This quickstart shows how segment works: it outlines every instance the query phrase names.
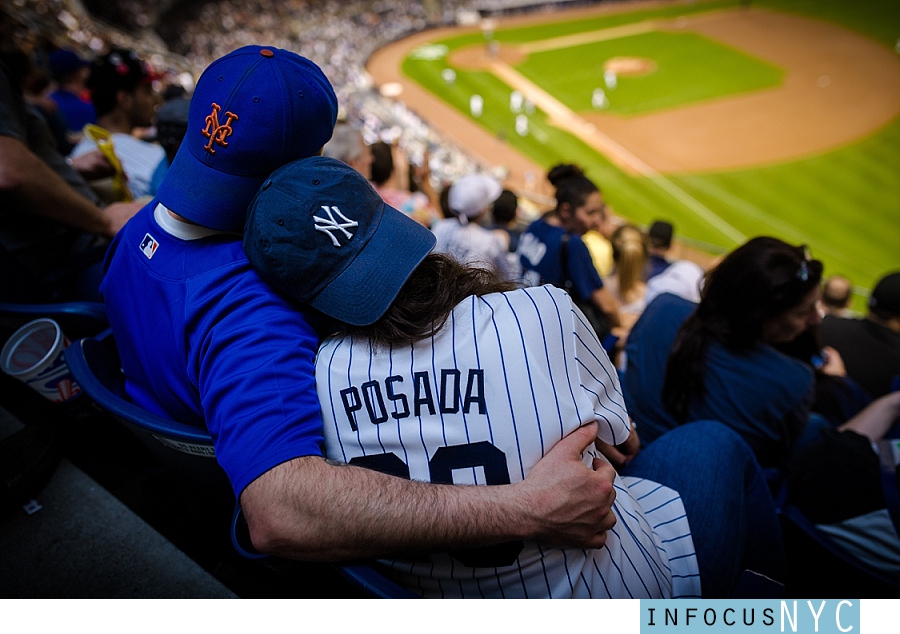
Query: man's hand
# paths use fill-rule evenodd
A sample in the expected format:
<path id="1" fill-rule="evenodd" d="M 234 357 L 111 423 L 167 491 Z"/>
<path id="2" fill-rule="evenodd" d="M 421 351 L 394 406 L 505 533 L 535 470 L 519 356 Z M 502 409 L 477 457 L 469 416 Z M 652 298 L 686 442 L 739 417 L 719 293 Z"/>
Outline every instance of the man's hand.
<path id="1" fill-rule="evenodd" d="M 638 454 L 640 447 L 640 442 L 636 431 L 636 427 L 632 422 L 631 431 L 627 439 L 622 443 L 615 446 L 598 439 L 594 442 L 598 451 L 607 458 L 617 470 L 619 470 L 633 460 Z"/>
<path id="2" fill-rule="evenodd" d="M 89 181 L 102 178 L 110 177 L 115 174 L 115 169 L 113 166 L 99 150 L 93 150 L 77 157 L 69 159 L 69 163 L 84 179 Z"/>
<path id="3" fill-rule="evenodd" d="M 612 510 L 616 495 L 613 486 L 616 473 L 611 465 L 601 459 L 594 459 L 593 470 L 586 467 L 581 458 L 582 453 L 596 438 L 598 428 L 596 422 L 577 429 L 561 440 L 535 465 L 523 483 L 530 488 L 527 499 L 528 508 L 538 526 L 536 539 L 551 546 L 586 548 L 600 548 L 605 544 L 607 531 L 615 525 L 617 520 Z"/>
<path id="4" fill-rule="evenodd" d="M 130 218 L 136 214 L 144 205 L 146 201 L 136 201 L 132 202 L 124 202 L 111 204 L 102 210 L 107 226 L 104 235 L 110 238 L 114 237 Z"/>

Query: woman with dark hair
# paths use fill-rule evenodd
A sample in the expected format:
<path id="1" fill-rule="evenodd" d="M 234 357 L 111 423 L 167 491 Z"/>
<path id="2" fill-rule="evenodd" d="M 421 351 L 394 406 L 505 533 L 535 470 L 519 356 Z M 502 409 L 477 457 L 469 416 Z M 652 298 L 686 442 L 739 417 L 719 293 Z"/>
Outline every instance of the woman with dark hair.
<path id="1" fill-rule="evenodd" d="M 737 431 L 751 446 L 763 466 L 778 466 L 807 424 L 813 399 L 814 379 L 812 366 L 775 349 L 792 341 L 821 322 L 819 299 L 822 263 L 811 258 L 805 246 L 793 246 L 773 237 L 755 237 L 733 251 L 707 274 L 699 305 L 666 293 L 652 301 L 630 333 L 626 351 L 625 397 L 630 411 L 641 428 L 642 440 L 647 444 L 674 427 L 698 419 L 719 420 Z"/>
<path id="2" fill-rule="evenodd" d="M 592 305 L 602 314 L 609 328 L 618 327 L 620 323 L 618 302 L 605 287 L 587 248 L 581 238 L 586 232 L 600 225 L 606 214 L 606 207 L 599 189 L 577 165 L 563 164 L 552 167 L 547 178 L 555 188 L 556 207 L 531 224 L 520 238 L 517 252 L 525 272 L 525 280 L 528 285 L 550 284 L 567 289 L 579 305 Z M 606 333 L 598 332 L 601 337 Z"/>
<path id="3" fill-rule="evenodd" d="M 261 275 L 294 298 L 338 320 L 316 356 L 316 383 L 322 410 L 326 453 L 330 459 L 415 480 L 442 484 L 503 485 L 518 483 L 540 469 L 539 460 L 567 435 L 584 429 L 596 440 L 580 455 L 586 467 L 612 476 L 611 512 L 616 522 L 597 527 L 605 536 L 602 547 L 573 549 L 556 547 L 553 534 L 534 541 L 524 538 L 480 548 L 434 553 L 395 552 L 380 560 L 392 578 L 425 597 L 470 598 L 608 597 L 612 598 L 732 596 L 738 575 L 747 568 L 777 579 L 783 574 L 780 535 L 772 502 L 749 447 L 719 422 L 687 425 L 638 455 L 638 440 L 625 410 L 615 369 L 568 293 L 552 286 L 519 289 L 487 270 L 471 268 L 447 256 L 429 252 L 435 237 L 380 201 L 347 166 L 333 166 L 348 171 L 335 190 L 307 185 L 316 171 L 303 175 L 282 171 L 268 191 L 251 206 L 244 246 Z M 326 223 L 283 222 L 293 212 L 302 219 L 325 198 L 341 213 L 341 229 Z M 262 257 L 277 242 L 280 258 Z M 612 474 L 604 454 L 621 469 Z M 327 166 L 321 160 L 311 162 L 319 172 Z"/>

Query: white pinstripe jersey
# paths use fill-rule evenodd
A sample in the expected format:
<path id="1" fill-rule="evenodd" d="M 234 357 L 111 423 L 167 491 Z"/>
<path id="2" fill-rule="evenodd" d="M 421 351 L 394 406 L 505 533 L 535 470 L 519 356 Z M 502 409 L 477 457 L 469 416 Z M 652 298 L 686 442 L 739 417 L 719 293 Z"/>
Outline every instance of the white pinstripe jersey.
<path id="1" fill-rule="evenodd" d="M 326 453 L 329 457 L 411 477 L 416 480 L 465 484 L 496 484 L 521 481 L 545 452 L 572 430 L 596 418 L 601 439 L 621 444 L 629 435 L 629 424 L 616 372 L 589 326 L 564 292 L 551 285 L 467 298 L 455 308 L 443 329 L 432 339 L 409 346 L 373 352 L 368 342 L 340 336 L 322 342 L 316 364 L 317 384 L 325 422 Z M 680 497 L 674 491 L 648 480 L 617 477 L 615 510 L 618 520 L 602 550 L 549 548 L 529 541 L 462 553 L 429 555 L 417 560 L 382 560 L 399 582 L 428 597 L 699 597 L 700 583 L 690 530 Z M 595 454 L 586 451 L 584 458 L 587 465 Z"/>

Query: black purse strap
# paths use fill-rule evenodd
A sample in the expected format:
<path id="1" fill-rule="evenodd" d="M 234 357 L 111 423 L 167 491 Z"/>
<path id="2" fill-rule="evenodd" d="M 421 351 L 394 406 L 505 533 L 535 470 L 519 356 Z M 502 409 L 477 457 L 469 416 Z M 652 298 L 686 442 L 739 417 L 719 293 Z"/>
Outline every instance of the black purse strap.
<path id="1" fill-rule="evenodd" d="M 560 260 L 562 276 L 562 286 L 571 296 L 574 286 L 574 284 L 570 277 L 568 262 L 569 233 L 564 232 L 560 242 Z"/>

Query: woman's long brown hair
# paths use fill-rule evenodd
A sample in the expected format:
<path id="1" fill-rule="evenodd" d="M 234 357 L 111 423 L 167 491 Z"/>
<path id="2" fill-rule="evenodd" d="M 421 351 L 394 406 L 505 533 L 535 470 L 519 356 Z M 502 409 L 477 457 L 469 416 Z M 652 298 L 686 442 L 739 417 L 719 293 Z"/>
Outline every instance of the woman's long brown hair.
<path id="1" fill-rule="evenodd" d="M 368 326 L 345 326 L 344 333 L 368 338 L 376 348 L 392 345 L 405 345 L 430 337 L 439 331 L 456 305 L 468 297 L 517 289 L 516 283 L 506 281 L 490 270 L 465 265 L 443 254 L 430 253 L 419 265 L 410 276 L 391 305 L 378 321 Z"/>

